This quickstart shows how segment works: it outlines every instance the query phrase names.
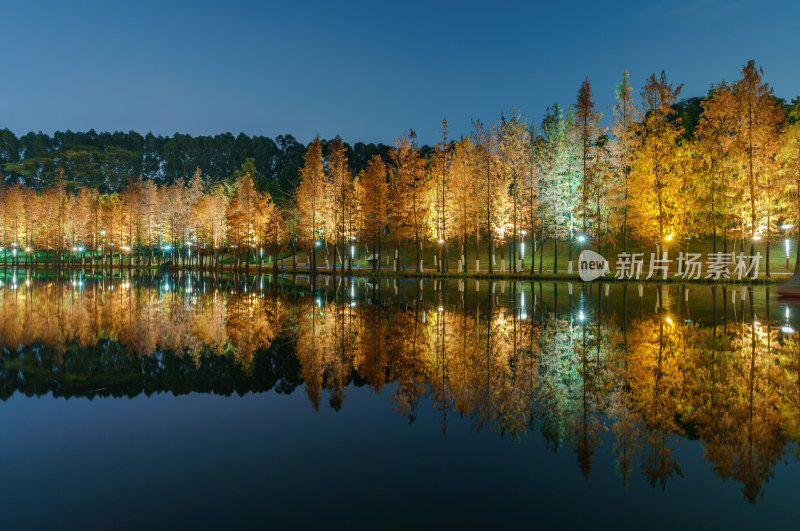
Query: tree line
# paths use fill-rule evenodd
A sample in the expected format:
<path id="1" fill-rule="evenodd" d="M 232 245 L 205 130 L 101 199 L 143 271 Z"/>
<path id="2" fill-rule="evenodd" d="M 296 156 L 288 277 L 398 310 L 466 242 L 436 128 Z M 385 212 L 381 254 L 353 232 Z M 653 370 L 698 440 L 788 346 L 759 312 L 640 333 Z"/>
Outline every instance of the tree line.
<path id="1" fill-rule="evenodd" d="M 754 254 L 756 245 L 766 245 L 768 271 L 770 243 L 800 224 L 800 99 L 788 105 L 776 97 L 753 61 L 746 63 L 735 81 L 715 83 L 705 98 L 679 101 L 682 86 L 669 83 L 664 72 L 648 76 L 637 97 L 626 71 L 616 88 L 610 127 L 603 127 L 588 78 L 582 83 L 572 106 L 550 105 L 537 125 L 514 109 L 489 125 L 473 120 L 471 133 L 451 141 L 446 120 L 442 121 L 442 138 L 434 147 L 418 146 L 413 130 L 395 139 L 393 146 L 347 145 L 338 137 L 326 142 L 317 136 L 306 149 L 289 136 L 276 143 L 263 138 L 204 137 L 172 162 L 178 138 L 162 139 L 161 151 L 147 148 L 124 164 L 109 163 L 119 148 L 110 149 L 82 166 L 65 134 L 50 158 L 27 157 L 37 135 L 20 138 L 17 160 L 5 163 L 6 181 L 0 193 L 2 241 L 19 249 L 38 249 L 59 262 L 72 252 L 111 251 L 120 264 L 150 264 L 154 256 L 168 250 L 176 260 L 201 267 L 220 267 L 224 256 L 236 267 L 260 266 L 286 252 L 306 251 L 310 270 L 320 267 L 319 248 L 334 267 L 352 268 L 354 242 L 368 245 L 374 257 L 394 254 L 393 267 L 406 267 L 406 250 L 414 250 L 412 267 L 421 272 L 423 249 L 436 250 L 439 271 L 448 272 L 451 252 L 455 252 L 459 271 L 478 269 L 480 248 L 493 257 L 498 247 L 509 255 L 511 272 L 542 272 L 544 243 L 551 240 L 556 251 L 553 267 L 558 272 L 558 244 L 567 245 L 571 262 L 573 250 L 621 245 L 626 253 L 629 241 L 658 248 L 685 246 L 689 238 L 711 238 L 714 252 Z M 245 160 L 232 170 L 224 146 L 240 146 L 234 151 Z M 519 254 L 520 245 L 527 240 L 534 251 L 526 264 Z M 13 150 L 3 147 L 0 153 L 7 160 Z M 297 179 L 286 178 L 294 166 Z M 184 178 L 191 163 L 194 175 Z"/>

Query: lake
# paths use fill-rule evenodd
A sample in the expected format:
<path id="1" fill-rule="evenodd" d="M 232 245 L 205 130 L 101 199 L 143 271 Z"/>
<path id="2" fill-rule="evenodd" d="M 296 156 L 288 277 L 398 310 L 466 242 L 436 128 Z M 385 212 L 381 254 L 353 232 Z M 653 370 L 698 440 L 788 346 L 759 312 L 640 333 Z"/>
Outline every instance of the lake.
<path id="1" fill-rule="evenodd" d="M 316 528 L 507 527 L 672 528 L 794 527 L 800 480 L 800 307 L 778 298 L 772 286 L 739 286 L 352 279 L 297 276 L 242 276 L 72 271 L 53 273 L 0 270 L 0 501 L 4 528 L 285 527 Z"/>

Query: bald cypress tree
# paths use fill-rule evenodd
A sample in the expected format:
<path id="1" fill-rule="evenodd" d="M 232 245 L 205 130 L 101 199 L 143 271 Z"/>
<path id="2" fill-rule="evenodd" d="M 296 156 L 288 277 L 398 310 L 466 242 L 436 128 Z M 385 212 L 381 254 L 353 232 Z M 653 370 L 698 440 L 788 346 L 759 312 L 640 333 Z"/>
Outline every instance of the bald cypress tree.
<path id="1" fill-rule="evenodd" d="M 580 201 L 575 207 L 575 216 L 581 220 L 581 230 L 584 237 L 588 238 L 589 225 L 594 226 L 595 236 L 599 222 L 598 214 L 593 208 L 592 203 L 598 192 L 598 177 L 599 155 L 598 140 L 602 131 L 599 125 L 600 113 L 596 111 L 590 81 L 587 77 L 582 83 L 578 93 L 576 102 L 573 106 L 573 121 L 572 126 L 575 130 L 576 149 L 580 176 Z"/>
<path id="2" fill-rule="evenodd" d="M 746 199 L 747 205 L 746 220 L 742 219 L 742 237 L 750 236 L 750 254 L 754 255 L 754 241 L 759 238 L 759 225 L 763 225 L 763 232 L 768 243 L 771 235 L 771 228 L 773 205 L 773 195 L 770 191 L 772 187 L 768 180 L 777 169 L 778 137 L 779 125 L 785 116 L 769 85 L 762 80 L 763 71 L 756 68 L 754 60 L 750 60 L 742 69 L 742 77 L 732 85 L 735 100 L 733 133 L 735 138 L 734 150 L 738 175 L 739 193 Z M 767 253 L 767 274 L 769 274 L 769 259 Z"/>
<path id="3" fill-rule="evenodd" d="M 366 168 L 357 176 L 356 191 L 362 222 L 361 222 L 363 233 L 372 244 L 374 260 L 373 261 L 373 270 L 380 271 L 380 257 L 382 250 L 382 237 L 387 224 L 387 213 L 388 191 L 386 166 L 379 155 L 374 155 L 369 161 Z"/>
<path id="4" fill-rule="evenodd" d="M 616 100 L 613 108 L 614 121 L 612 127 L 613 140 L 609 144 L 611 167 L 615 177 L 612 195 L 616 202 L 616 209 L 619 220 L 620 216 L 623 245 L 623 252 L 627 252 L 628 228 L 628 217 L 627 200 L 631 166 L 638 140 L 634 125 L 639 116 L 638 108 L 634 105 L 632 88 L 629 78 L 629 72 L 625 70 L 621 81 L 617 86 L 615 92 Z"/>
<path id="5" fill-rule="evenodd" d="M 296 191 L 295 198 L 300 217 L 298 230 L 307 243 L 311 257 L 311 270 L 315 272 L 317 268 L 316 255 L 316 242 L 320 235 L 321 229 L 324 225 L 323 215 L 324 211 L 324 190 L 325 178 L 320 137 L 316 136 L 306 152 L 304 165 L 300 172 L 300 183 Z"/>

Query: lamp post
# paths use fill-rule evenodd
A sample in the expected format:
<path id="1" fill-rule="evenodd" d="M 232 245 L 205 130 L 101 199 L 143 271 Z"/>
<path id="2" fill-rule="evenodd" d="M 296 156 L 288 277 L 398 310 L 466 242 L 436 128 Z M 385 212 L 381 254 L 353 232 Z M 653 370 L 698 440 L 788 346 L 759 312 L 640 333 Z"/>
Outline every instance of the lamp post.
<path id="1" fill-rule="evenodd" d="M 782 224 L 780 228 L 784 231 L 785 239 L 785 247 L 786 267 L 787 271 L 789 270 L 790 250 L 790 241 L 788 237 L 788 231 L 793 228 L 794 228 L 794 224 L 786 223 L 788 224 Z"/>
<path id="2" fill-rule="evenodd" d="M 104 268 L 105 267 L 106 255 L 105 257 L 104 246 L 104 239 L 106 232 L 105 230 L 101 230 L 100 233 L 101 237 L 100 242 L 100 248 L 102 260 L 102 264 Z"/>

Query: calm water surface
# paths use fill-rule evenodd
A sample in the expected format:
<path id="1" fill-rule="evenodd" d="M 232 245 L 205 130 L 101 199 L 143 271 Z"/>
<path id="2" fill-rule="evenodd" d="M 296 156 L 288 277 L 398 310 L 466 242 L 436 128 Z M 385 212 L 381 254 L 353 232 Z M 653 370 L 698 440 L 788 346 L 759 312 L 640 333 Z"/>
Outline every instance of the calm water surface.
<path id="1" fill-rule="evenodd" d="M 539 283 L 319 279 L 313 286 L 307 277 L 228 277 L 69 273 L 32 274 L 0 270 L 0 504 L 4 528 L 282 527 L 322 528 L 535 527 L 638 528 L 796 528 L 800 477 L 798 442 L 800 438 L 800 311 L 767 288 Z"/>

